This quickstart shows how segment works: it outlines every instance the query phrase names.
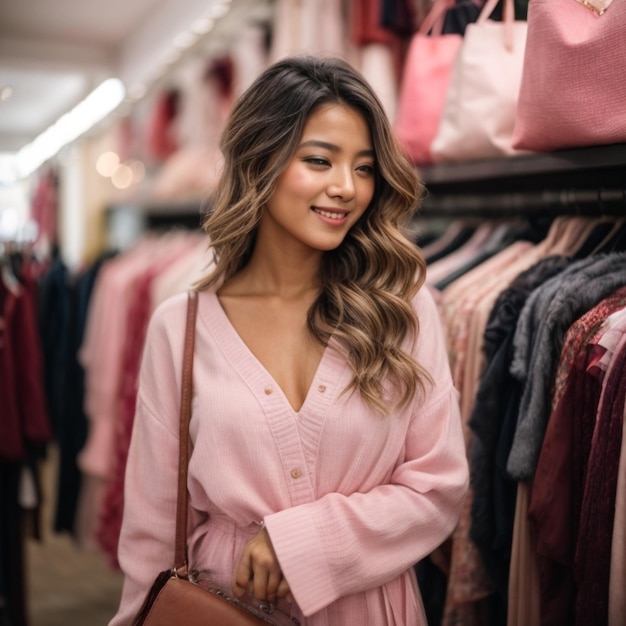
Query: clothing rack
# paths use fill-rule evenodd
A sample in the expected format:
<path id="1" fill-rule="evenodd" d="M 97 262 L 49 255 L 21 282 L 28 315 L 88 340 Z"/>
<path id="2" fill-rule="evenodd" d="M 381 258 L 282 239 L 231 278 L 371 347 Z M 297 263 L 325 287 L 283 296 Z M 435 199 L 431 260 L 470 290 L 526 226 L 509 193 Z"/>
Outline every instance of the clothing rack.
<path id="1" fill-rule="evenodd" d="M 201 230 L 203 219 L 207 209 L 207 200 L 183 200 L 142 202 L 141 201 L 110 205 L 106 208 L 105 217 L 107 240 L 107 249 L 112 250 L 123 250 L 133 245 L 144 231 L 165 231 L 173 229 L 183 229 L 192 231 Z"/>
<path id="2" fill-rule="evenodd" d="M 459 216 L 488 217 L 505 214 L 510 217 L 571 215 L 594 216 L 608 215 L 613 216 L 626 215 L 626 187 L 608 189 L 599 187 L 592 189 L 560 189 L 529 192 L 467 194 L 463 193 L 435 194 L 426 198 L 420 214 L 427 217 Z"/>
<path id="3" fill-rule="evenodd" d="M 459 163 L 437 164 L 419 169 L 428 192 L 421 211 L 422 215 L 429 217 L 478 216 L 491 217 L 504 215 L 512 217 L 541 215 L 550 216 L 564 215 L 613 216 L 626 215 L 626 143 L 541 154 L 528 154 L 512 157 Z"/>

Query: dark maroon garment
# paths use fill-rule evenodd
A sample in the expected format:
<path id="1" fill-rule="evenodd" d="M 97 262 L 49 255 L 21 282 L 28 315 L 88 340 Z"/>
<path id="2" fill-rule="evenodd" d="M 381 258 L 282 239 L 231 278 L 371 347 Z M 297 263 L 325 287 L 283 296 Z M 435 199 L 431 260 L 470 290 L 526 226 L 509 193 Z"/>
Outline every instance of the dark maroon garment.
<path id="1" fill-rule="evenodd" d="M 349 9 L 350 13 L 349 18 L 350 27 L 349 38 L 356 47 L 363 47 L 375 44 L 383 45 L 391 51 L 396 81 L 401 77 L 409 41 L 409 36 L 400 36 L 399 32 L 387 29 L 382 23 L 381 8 L 382 0 L 352 0 Z"/>
<path id="2" fill-rule="evenodd" d="M 36 292 L 34 275 L 27 271 L 17 293 L 12 291 L 0 280 L 0 596 L 6 601 L 0 609 L 0 622 L 27 625 L 24 556 L 24 538 L 26 534 L 26 520 L 32 523 L 31 537 L 39 538 L 39 506 L 25 511 L 19 503 L 20 480 L 24 471 L 30 471 L 38 491 L 37 455 L 51 439 L 51 430 L 44 390 L 41 349 L 36 316 Z"/>
<path id="3" fill-rule="evenodd" d="M 623 307 L 626 301 L 626 289 L 620 288 L 578 319 L 567 332 L 567 340 L 561 351 L 560 361 L 568 361 L 569 368 L 558 367 L 560 372 L 569 372 L 565 380 L 555 380 L 555 394 L 558 399 L 549 419 L 531 491 L 529 517 L 536 540 L 540 575 L 541 617 L 542 626 L 558 626 L 572 622 L 576 594 L 573 575 L 574 554 L 579 536 L 579 524 L 582 508 L 582 501 L 595 422 L 603 381 L 600 370 L 588 368 L 596 359 L 595 344 L 588 343 L 599 330 L 603 321 L 610 315 Z"/>
<path id="4" fill-rule="evenodd" d="M 17 297 L 4 286 L 0 284 L 0 341 L 0 460 L 14 460 L 22 458 L 24 454 L 19 413 L 16 393 L 15 371 L 13 364 L 12 343 L 9 339 L 15 334 L 14 323 Z"/>
<path id="5" fill-rule="evenodd" d="M 158 161 L 163 161 L 177 151 L 179 147 L 175 130 L 175 123 L 179 115 L 180 103 L 180 91 L 175 88 L 169 88 L 159 94 L 148 122 L 146 134 L 147 138 L 147 152 L 150 157 Z"/>
<path id="6" fill-rule="evenodd" d="M 606 375 L 595 427 L 587 470 L 581 510 L 580 526 L 574 562 L 574 573 L 577 589 L 575 616 L 575 626 L 586 626 L 590 624 L 606 624 L 608 620 L 608 610 L 611 551 L 618 472 L 620 460 L 626 387 L 626 343 L 622 341 L 610 364 L 610 368 Z"/>
<path id="7" fill-rule="evenodd" d="M 536 541 L 537 560 L 539 565 L 541 620 L 542 626 L 558 626 L 572 623 L 575 598 L 573 575 L 573 560 L 577 538 L 585 476 L 597 406 L 601 391 L 602 381 L 587 374 L 588 349 L 585 345 L 576 357 L 560 401 L 550 416 L 536 471 L 530 498 L 529 517 Z"/>
<path id="8" fill-rule="evenodd" d="M 381 7 L 382 0 L 353 0 L 351 4 L 351 19 L 352 31 L 351 38 L 354 44 L 358 46 L 363 46 L 374 43 L 385 44 L 389 44 L 393 41 L 394 37 L 390 30 L 386 28 L 382 25 Z"/>
<path id="9" fill-rule="evenodd" d="M 41 445 L 49 442 L 52 438 L 50 422 L 44 390 L 42 357 L 34 303 L 32 299 L 30 285 L 20 287 L 19 296 L 8 290 L 4 284 L 0 284 L 0 460 L 19 460 L 24 458 L 27 444 Z"/>

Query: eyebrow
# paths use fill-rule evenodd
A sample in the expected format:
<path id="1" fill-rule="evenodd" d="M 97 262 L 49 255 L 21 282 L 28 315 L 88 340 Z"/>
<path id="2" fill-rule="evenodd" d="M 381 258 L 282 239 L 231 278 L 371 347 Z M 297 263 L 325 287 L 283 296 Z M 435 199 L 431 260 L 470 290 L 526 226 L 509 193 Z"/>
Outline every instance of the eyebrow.
<path id="1" fill-rule="evenodd" d="M 331 152 L 337 152 L 341 149 L 334 144 L 327 142 L 319 140 L 310 140 L 300 144 L 299 148 L 308 147 L 318 147 L 327 150 Z M 373 149 L 368 149 L 357 152 L 357 156 L 361 157 L 362 156 L 372 157 L 373 158 L 375 154 Z"/>

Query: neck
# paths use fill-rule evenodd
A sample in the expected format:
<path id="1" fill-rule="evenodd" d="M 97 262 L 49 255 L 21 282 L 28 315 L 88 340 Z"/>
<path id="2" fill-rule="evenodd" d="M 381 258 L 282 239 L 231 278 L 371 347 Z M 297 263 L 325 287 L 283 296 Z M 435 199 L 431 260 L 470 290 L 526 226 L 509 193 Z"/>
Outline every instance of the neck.
<path id="1" fill-rule="evenodd" d="M 319 292 L 319 270 L 322 253 L 315 251 L 307 255 L 290 255 L 284 251 L 272 251 L 268 253 L 255 249 L 250 261 L 238 274 L 228 281 L 227 289 L 250 295 L 260 295 L 277 297 L 286 300 L 295 300 L 304 297 L 310 298 L 313 292 Z"/>

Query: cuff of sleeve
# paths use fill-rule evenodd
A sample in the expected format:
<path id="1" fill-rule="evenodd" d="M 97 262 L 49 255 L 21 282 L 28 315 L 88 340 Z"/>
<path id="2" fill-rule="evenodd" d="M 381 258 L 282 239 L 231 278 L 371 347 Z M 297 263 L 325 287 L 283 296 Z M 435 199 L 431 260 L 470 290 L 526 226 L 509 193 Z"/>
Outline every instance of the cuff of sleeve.
<path id="1" fill-rule="evenodd" d="M 265 517 L 264 521 L 285 578 L 289 584 L 292 595 L 305 616 L 309 616 L 325 607 L 338 598 L 337 587 L 334 583 L 324 555 L 324 544 L 321 536 L 312 519 L 311 511 L 305 506 L 287 509 Z"/>

